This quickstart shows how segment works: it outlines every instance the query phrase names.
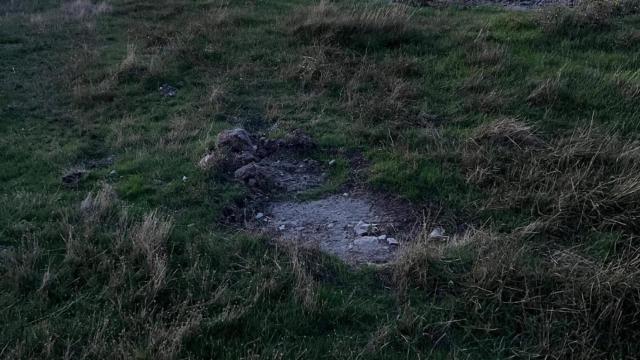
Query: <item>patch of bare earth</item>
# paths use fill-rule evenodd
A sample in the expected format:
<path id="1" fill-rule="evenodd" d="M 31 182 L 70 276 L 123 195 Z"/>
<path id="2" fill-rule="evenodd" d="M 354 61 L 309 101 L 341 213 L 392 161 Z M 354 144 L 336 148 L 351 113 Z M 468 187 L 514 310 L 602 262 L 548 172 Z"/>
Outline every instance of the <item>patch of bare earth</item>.
<path id="1" fill-rule="evenodd" d="M 232 129 L 219 134 L 216 148 L 201 160 L 200 165 L 205 168 L 213 167 L 233 175 L 237 181 L 244 183 L 252 192 L 254 201 L 251 206 L 255 211 L 251 221 L 245 222 L 247 230 L 268 234 L 278 241 L 319 249 L 336 256 L 350 264 L 355 265 L 371 263 L 378 264 L 391 262 L 400 246 L 410 237 L 416 221 L 410 206 L 382 194 L 376 194 L 360 188 L 341 194 L 330 194 L 320 199 L 305 201 L 294 201 L 295 195 L 322 186 L 326 180 L 325 166 L 314 160 L 302 157 L 306 151 L 313 146 L 311 139 L 302 133 L 294 133 L 286 139 L 275 141 L 253 135 L 241 129 Z"/>
<path id="2" fill-rule="evenodd" d="M 410 209 L 406 206 L 366 191 L 358 191 L 350 194 L 330 195 L 321 199 L 303 202 L 289 201 L 273 202 L 266 207 L 265 214 L 259 213 L 254 224 L 280 239 L 286 241 L 309 247 L 317 247 L 321 250 L 338 257 L 350 264 L 385 263 L 393 259 L 398 249 L 408 238 L 414 225 Z"/>

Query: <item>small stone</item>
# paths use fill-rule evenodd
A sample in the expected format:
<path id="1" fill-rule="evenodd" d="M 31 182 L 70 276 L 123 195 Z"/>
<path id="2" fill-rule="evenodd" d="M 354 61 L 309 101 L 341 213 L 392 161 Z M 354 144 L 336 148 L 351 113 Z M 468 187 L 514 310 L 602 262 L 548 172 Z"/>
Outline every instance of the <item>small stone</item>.
<path id="1" fill-rule="evenodd" d="M 160 86 L 159 90 L 161 94 L 162 95 L 166 97 L 175 97 L 177 94 L 177 89 L 173 86 L 169 84 L 165 83 Z"/>
<path id="2" fill-rule="evenodd" d="M 343 194 L 344 197 L 348 197 L 349 196 L 348 193 L 343 193 Z"/>
<path id="3" fill-rule="evenodd" d="M 297 231 L 301 231 L 305 229 L 304 227 L 296 227 L 295 230 Z"/>
<path id="4" fill-rule="evenodd" d="M 185 182 L 189 179 L 188 178 L 187 176 L 183 176 L 182 179 L 183 182 Z"/>
<path id="5" fill-rule="evenodd" d="M 330 166 L 332 166 L 336 164 L 336 161 L 337 160 L 333 159 L 329 161 L 328 164 Z"/>
<path id="6" fill-rule="evenodd" d="M 280 231 L 284 231 L 286 229 L 286 225 L 283 224 L 278 227 L 278 228 Z"/>
<path id="7" fill-rule="evenodd" d="M 370 224 L 364 222 L 364 221 L 360 221 L 354 226 L 354 230 L 356 234 L 356 235 L 360 236 L 367 235 L 373 235 L 376 229 L 377 224 Z"/>
<path id="8" fill-rule="evenodd" d="M 258 220 L 259 220 L 264 217 L 264 214 L 261 212 L 260 212 L 256 214 L 255 219 Z"/>
<path id="9" fill-rule="evenodd" d="M 379 238 L 377 239 L 381 240 L 385 240 L 387 239 L 387 235 L 381 235 L 377 237 Z"/>
<path id="10" fill-rule="evenodd" d="M 445 230 L 444 228 L 439 226 L 439 227 L 434 228 L 431 232 L 428 237 L 428 239 L 439 240 L 446 238 L 445 234 Z"/>
<path id="11" fill-rule="evenodd" d="M 327 226 L 327 228 L 333 228 L 334 224 L 333 223 L 329 223 Z"/>
<path id="12" fill-rule="evenodd" d="M 109 176 L 115 176 L 117 175 L 117 171 L 115 170 L 111 170 L 109 174 Z"/>
<path id="13" fill-rule="evenodd" d="M 246 151 L 253 153 L 254 151 L 254 144 L 249 134 L 246 130 L 239 128 L 234 128 L 236 129 L 226 130 L 219 133 L 216 140 L 216 145 L 219 150 L 235 152 L 239 152 Z"/>
<path id="14" fill-rule="evenodd" d="M 387 243 L 388 244 L 394 246 L 400 245 L 399 244 L 399 242 L 394 238 L 390 237 L 386 239 Z"/>

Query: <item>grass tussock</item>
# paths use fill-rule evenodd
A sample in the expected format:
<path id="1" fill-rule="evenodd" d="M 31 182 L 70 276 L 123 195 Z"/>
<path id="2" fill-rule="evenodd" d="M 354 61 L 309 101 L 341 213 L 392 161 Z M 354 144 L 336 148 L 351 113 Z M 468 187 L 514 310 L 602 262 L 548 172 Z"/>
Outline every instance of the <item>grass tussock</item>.
<path id="1" fill-rule="evenodd" d="M 506 234 L 492 231 L 472 230 L 463 237 L 443 244 L 431 241 L 417 241 L 403 252 L 394 267 L 395 281 L 413 287 L 417 286 L 440 296 L 449 297 L 453 303 L 454 312 L 461 318 L 474 318 L 487 326 L 486 333 L 499 333 L 505 328 L 518 328 L 524 336 L 518 345 L 522 354 L 558 359 L 563 358 L 583 359 L 599 357 L 614 348 L 621 353 L 633 352 L 633 344 L 637 339 L 637 331 L 633 330 L 640 317 L 639 297 L 640 273 L 637 269 L 640 254 L 637 250 L 630 250 L 612 262 L 589 259 L 582 255 L 579 249 L 546 250 L 551 253 L 540 258 L 533 254 L 542 254 L 531 238 L 537 234 L 540 224 L 533 223 L 528 226 Z M 465 329 L 465 324 L 454 322 L 447 327 L 460 330 Z M 518 314 L 506 320 L 500 315 L 511 310 Z M 405 299 L 402 292 L 407 287 L 399 286 L 401 299 Z"/>
<path id="2" fill-rule="evenodd" d="M 626 15 L 639 13 L 640 9 L 640 2 L 637 0 L 618 0 L 614 1 L 606 0 L 580 0 L 574 7 L 560 6 L 555 6 L 543 8 L 539 13 L 538 22 L 542 29 L 547 33 L 552 34 L 570 36 L 575 36 L 586 31 L 607 28 L 615 18 Z"/>
<path id="3" fill-rule="evenodd" d="M 561 70 L 556 76 L 547 78 L 536 83 L 535 86 L 527 98 L 528 103 L 534 106 L 551 106 L 556 103 L 564 92 L 565 86 L 562 76 Z"/>
<path id="4" fill-rule="evenodd" d="M 415 120 L 419 114 L 417 99 L 421 92 L 415 80 L 421 69 L 415 58 L 408 57 L 400 58 L 388 58 L 382 62 L 375 62 L 371 57 L 350 54 L 337 47 L 321 45 L 315 45 L 308 48 L 305 56 L 288 70 L 287 76 L 297 80 L 303 88 L 316 97 L 327 95 L 338 98 L 342 109 L 361 129 L 370 128 L 371 124 L 387 123 L 395 127 Z"/>
<path id="5" fill-rule="evenodd" d="M 302 9 L 292 16 L 290 28 L 292 33 L 305 40 L 335 43 L 345 46 L 359 46 L 363 47 L 376 46 L 392 47 L 409 41 L 416 36 L 410 8 L 402 5 L 384 6 L 359 5 L 348 8 L 338 6 L 327 1 L 321 1 L 319 4 Z"/>
<path id="6" fill-rule="evenodd" d="M 90 0 L 72 0 L 63 2 L 61 10 L 66 17 L 76 19 L 85 19 L 83 18 L 98 16 L 109 12 L 112 10 L 112 6 L 108 3 L 103 1 L 101 2 L 94 2 Z"/>
<path id="7" fill-rule="evenodd" d="M 640 70 L 635 72 L 625 71 L 617 71 L 613 76 L 614 82 L 616 86 L 619 90 L 621 94 L 630 100 L 635 100 L 640 99 Z"/>
<path id="8" fill-rule="evenodd" d="M 634 141 L 624 140 L 619 134 L 608 132 L 593 126 L 576 129 L 571 136 L 543 142 L 529 126 L 517 121 L 503 119 L 480 127 L 469 141 L 465 150 L 464 160 L 467 165 L 468 181 L 491 190 L 492 197 L 489 206 L 529 209 L 531 216 L 540 216 L 551 229 L 569 235 L 586 227 L 603 230 L 620 229 L 634 233 L 640 230 L 637 225 L 640 214 L 637 210 L 640 199 L 640 180 L 638 176 L 639 144 Z"/>

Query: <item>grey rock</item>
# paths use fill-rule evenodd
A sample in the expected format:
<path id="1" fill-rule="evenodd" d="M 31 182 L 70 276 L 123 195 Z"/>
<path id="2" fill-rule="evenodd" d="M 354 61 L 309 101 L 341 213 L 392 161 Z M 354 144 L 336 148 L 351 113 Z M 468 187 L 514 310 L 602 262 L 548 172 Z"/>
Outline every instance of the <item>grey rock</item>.
<path id="1" fill-rule="evenodd" d="M 234 128 L 236 129 L 227 130 L 220 132 L 217 137 L 216 144 L 218 150 L 232 152 L 241 152 L 246 151 L 252 154 L 255 152 L 254 144 L 248 132 L 243 129 L 239 128 Z"/>
<path id="2" fill-rule="evenodd" d="M 445 235 L 445 229 L 442 227 L 438 226 L 432 230 L 428 237 L 429 240 L 443 240 L 447 238 Z"/>
<path id="3" fill-rule="evenodd" d="M 395 246 L 399 245 L 399 242 L 394 238 L 390 237 L 386 239 L 388 245 Z"/>

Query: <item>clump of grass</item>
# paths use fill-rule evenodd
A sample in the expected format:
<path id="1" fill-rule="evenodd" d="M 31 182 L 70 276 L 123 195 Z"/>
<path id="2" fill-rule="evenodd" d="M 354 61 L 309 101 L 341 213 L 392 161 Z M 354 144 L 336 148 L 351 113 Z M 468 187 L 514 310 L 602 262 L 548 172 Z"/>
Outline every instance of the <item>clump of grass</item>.
<path id="1" fill-rule="evenodd" d="M 471 323 L 479 322 L 488 329 L 485 336 L 517 328 L 524 336 L 519 346 L 522 352 L 532 356 L 591 358 L 613 348 L 623 353 L 634 350 L 632 344 L 638 335 L 635 324 L 640 318 L 640 308 L 638 304 L 639 272 L 636 268 L 640 253 L 634 248 L 612 262 L 595 261 L 586 257 L 576 248 L 569 250 L 549 244 L 540 244 L 533 240 L 545 226 L 540 222 L 536 221 L 526 226 L 508 233 L 502 233 L 490 230 L 470 230 L 464 235 L 445 243 L 427 241 L 423 230 L 417 241 L 406 248 L 394 265 L 395 283 L 422 288 L 452 301 L 452 318 L 461 319 L 449 324 L 453 331 L 469 329 Z M 402 301 L 406 301 L 405 286 L 398 286 Z M 518 314 L 504 319 L 504 313 L 512 311 Z M 432 222 L 424 228 L 430 231 Z M 424 327 L 417 332 L 427 331 Z"/>
<path id="2" fill-rule="evenodd" d="M 166 246 L 166 242 L 173 226 L 172 220 L 159 216 L 157 212 L 152 212 L 144 216 L 143 221 L 132 229 L 131 237 L 133 245 L 134 254 L 142 256 L 146 262 L 148 272 L 150 276 L 150 280 L 151 290 L 156 293 L 165 286 L 168 267 L 168 260 Z"/>
<path id="3" fill-rule="evenodd" d="M 637 175 L 640 152 L 637 142 L 624 140 L 617 134 L 603 131 L 592 126 L 576 129 L 570 137 L 543 142 L 536 136 L 531 127 L 512 121 L 500 120 L 480 128 L 470 140 L 464 154 L 469 182 L 491 188 L 492 200 L 490 206 L 530 209 L 531 215 L 541 217 L 550 230 L 570 235 L 590 227 L 605 230 L 617 228 L 633 233 L 640 229 L 636 224 L 640 216 L 640 212 L 632 210 L 637 208 L 640 200 L 640 180 Z"/>
<path id="4" fill-rule="evenodd" d="M 90 0 L 72 0 L 70 1 L 63 2 L 62 7 L 62 11 L 66 17 L 77 19 L 83 19 L 89 17 L 97 16 L 106 13 L 110 12 L 112 8 L 111 5 L 106 2 L 101 2 L 97 3 Z"/>
<path id="5" fill-rule="evenodd" d="M 477 66 L 481 66 L 493 69 L 494 70 L 499 69 L 505 65 L 509 58 L 508 52 L 505 46 L 494 42 L 490 40 L 491 34 L 486 29 L 481 29 L 473 40 L 466 46 L 466 57 L 467 63 Z"/>
<path id="6" fill-rule="evenodd" d="M 394 127 L 399 127 L 416 119 L 419 113 L 416 102 L 421 92 L 415 80 L 417 75 L 421 70 L 416 60 L 409 57 L 396 58 L 388 57 L 379 62 L 367 56 L 354 55 L 334 46 L 317 44 L 308 48 L 306 55 L 288 71 L 288 76 L 298 80 L 302 86 L 314 96 L 328 95 L 338 97 L 340 106 L 354 121 L 356 130 L 371 131 L 371 125 L 384 122 Z"/>
<path id="7" fill-rule="evenodd" d="M 551 106 L 557 102 L 564 88 L 564 83 L 562 77 L 562 72 L 560 71 L 556 76 L 547 78 L 537 83 L 527 98 L 528 103 L 535 106 Z"/>
<path id="8" fill-rule="evenodd" d="M 635 100 L 640 99 L 640 70 L 633 72 L 627 72 L 619 70 L 614 73 L 613 78 L 617 87 L 622 95 L 623 95 L 630 100 Z"/>
<path id="9" fill-rule="evenodd" d="M 319 4 L 302 9 L 291 18 L 291 31 L 297 36 L 308 41 L 334 42 L 343 46 L 362 46 L 379 45 L 387 47 L 399 45 L 408 41 L 415 37 L 414 26 L 411 20 L 412 12 L 405 6 L 400 5 L 390 6 L 372 6 L 360 5 L 349 8 L 340 7 L 327 1 L 321 1 Z"/>
<path id="10" fill-rule="evenodd" d="M 574 7 L 560 6 L 555 6 L 547 7 L 539 12 L 538 22 L 543 30 L 548 33 L 569 36 L 574 36 L 586 30 L 595 30 L 604 28 L 610 26 L 612 19 L 620 16 L 637 13 L 640 9 L 640 2 L 636 0 L 619 0 L 615 1 L 603 0 L 581 0 Z"/>

